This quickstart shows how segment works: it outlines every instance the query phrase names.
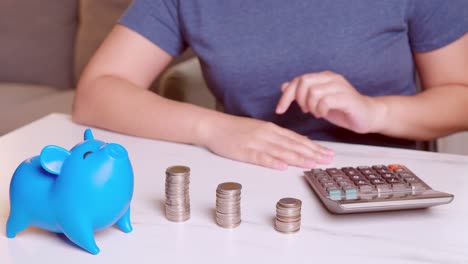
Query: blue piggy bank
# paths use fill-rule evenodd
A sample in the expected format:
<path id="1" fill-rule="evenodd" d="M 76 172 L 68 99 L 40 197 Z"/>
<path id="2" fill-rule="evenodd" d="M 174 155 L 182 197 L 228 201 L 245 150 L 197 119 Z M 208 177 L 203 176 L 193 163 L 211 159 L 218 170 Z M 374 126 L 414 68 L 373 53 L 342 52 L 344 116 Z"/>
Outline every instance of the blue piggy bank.
<path id="1" fill-rule="evenodd" d="M 21 163 L 14 173 L 10 185 L 10 214 L 7 222 L 6 231 L 7 237 L 12 238 L 29 226 L 34 226 L 57 233 L 63 233 L 75 244 L 93 254 L 99 254 L 99 249 L 94 240 L 94 232 L 115 225 L 126 233 L 132 231 L 130 220 L 130 204 L 133 193 L 133 170 L 126 149 L 120 145 L 112 143 L 107 144 L 94 138 L 91 130 L 87 129 L 84 134 L 84 142 L 79 143 L 69 151 L 63 148 L 51 145 L 43 148 L 40 154 Z"/>

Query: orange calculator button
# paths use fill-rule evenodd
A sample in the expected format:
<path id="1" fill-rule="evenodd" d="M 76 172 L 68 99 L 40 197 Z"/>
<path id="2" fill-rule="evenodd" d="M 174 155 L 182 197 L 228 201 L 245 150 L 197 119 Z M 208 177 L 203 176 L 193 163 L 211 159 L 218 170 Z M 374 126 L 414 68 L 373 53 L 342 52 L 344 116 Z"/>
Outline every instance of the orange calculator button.
<path id="1" fill-rule="evenodd" d="M 392 164 L 388 166 L 389 169 L 393 171 L 393 170 L 401 168 L 403 168 L 405 167 L 399 164 Z"/>

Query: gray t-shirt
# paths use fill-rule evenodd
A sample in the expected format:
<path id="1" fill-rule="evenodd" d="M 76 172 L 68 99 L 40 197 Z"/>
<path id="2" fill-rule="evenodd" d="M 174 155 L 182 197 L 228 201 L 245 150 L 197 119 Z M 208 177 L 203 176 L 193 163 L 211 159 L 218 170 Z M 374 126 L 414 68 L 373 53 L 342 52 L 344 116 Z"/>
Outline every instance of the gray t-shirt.
<path id="1" fill-rule="evenodd" d="M 222 102 L 227 113 L 270 121 L 308 136 L 312 139 L 400 147 L 414 147 L 414 142 L 374 134 L 360 135 L 333 125 L 322 119 L 316 119 L 311 115 L 302 113 L 295 102 L 284 115 L 275 115 L 275 107 L 281 94 L 280 84 L 302 74 L 327 70 L 342 74 L 361 93 L 372 96 L 391 95 L 412 95 L 416 93 L 414 64 L 412 53 L 430 51 L 451 43 L 464 35 L 468 28 L 468 0 L 165 0 L 135 0 L 121 19 L 120 23 L 146 37 L 171 55 L 176 56 L 190 46 L 200 58 L 205 79 L 217 99 Z"/>

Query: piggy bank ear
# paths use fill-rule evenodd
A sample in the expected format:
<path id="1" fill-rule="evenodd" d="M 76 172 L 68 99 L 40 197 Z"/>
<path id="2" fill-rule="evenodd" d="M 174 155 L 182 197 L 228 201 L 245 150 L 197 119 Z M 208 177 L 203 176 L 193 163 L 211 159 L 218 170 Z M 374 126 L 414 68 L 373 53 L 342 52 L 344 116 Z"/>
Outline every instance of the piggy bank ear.
<path id="1" fill-rule="evenodd" d="M 51 173 L 54 174 L 58 175 L 60 172 L 64 161 L 70 156 L 70 152 L 65 149 L 62 148 L 57 146 L 49 145 L 51 146 L 46 146 L 41 152 L 40 157 L 40 161 L 42 168 Z"/>
<path id="2" fill-rule="evenodd" d="M 94 139 L 93 132 L 92 134 L 91 128 L 90 130 L 89 128 L 85 130 L 84 135 L 84 139 L 85 141 L 90 139 Z"/>

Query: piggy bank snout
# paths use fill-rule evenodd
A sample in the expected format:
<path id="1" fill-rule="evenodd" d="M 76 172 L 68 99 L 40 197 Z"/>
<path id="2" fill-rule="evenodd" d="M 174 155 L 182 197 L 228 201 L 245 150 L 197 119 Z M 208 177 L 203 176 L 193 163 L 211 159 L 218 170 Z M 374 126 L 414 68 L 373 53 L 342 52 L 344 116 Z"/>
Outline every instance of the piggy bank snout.
<path id="1" fill-rule="evenodd" d="M 110 143 L 106 145 L 105 144 L 103 151 L 104 149 L 104 152 L 113 158 L 117 159 L 121 159 L 128 158 L 128 153 L 124 147 L 118 144 L 114 143 Z"/>

